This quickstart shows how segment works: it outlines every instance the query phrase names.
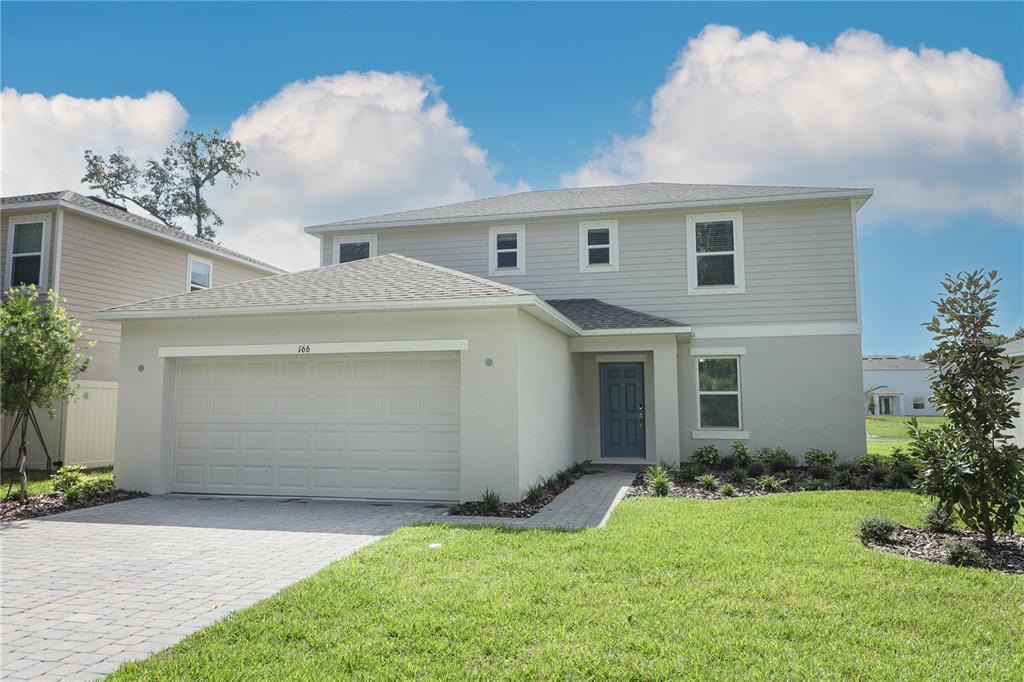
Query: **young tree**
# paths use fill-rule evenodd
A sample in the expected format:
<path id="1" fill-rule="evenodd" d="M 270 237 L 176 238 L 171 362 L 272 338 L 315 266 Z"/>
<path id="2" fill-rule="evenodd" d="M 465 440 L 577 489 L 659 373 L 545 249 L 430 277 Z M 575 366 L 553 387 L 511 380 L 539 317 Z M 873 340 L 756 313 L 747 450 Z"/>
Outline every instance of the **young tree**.
<path id="1" fill-rule="evenodd" d="M 246 152 L 239 142 L 223 136 L 219 130 L 215 129 L 209 134 L 186 131 L 166 149 L 161 160 L 148 159 L 141 167 L 120 149 L 105 158 L 89 150 L 85 151 L 86 172 L 82 179 L 90 188 L 101 191 L 106 198 L 131 202 L 169 227 L 180 229 L 175 223 L 175 218 L 184 217 L 192 220 L 196 236 L 212 240 L 223 221 L 204 198 L 205 188 L 214 186 L 220 177 L 236 186 L 240 180 L 258 176 L 258 172 L 244 166 Z"/>
<path id="2" fill-rule="evenodd" d="M 923 463 L 921 491 L 938 498 L 938 507 L 959 517 L 969 528 L 982 532 L 990 542 L 996 532 L 1012 532 L 1024 503 L 1024 450 L 1009 442 L 1007 433 L 1021 406 L 1014 399 L 1016 361 L 1003 355 L 1000 347 L 992 342 L 992 327 L 998 293 L 996 273 L 976 271 L 946 277 L 942 285 L 946 293 L 936 303 L 938 314 L 926 325 L 937 345 L 932 351 L 935 367 L 932 384 L 933 401 L 950 421 L 937 430 L 925 432 L 920 429 L 915 418 L 910 421 L 911 449 Z"/>
<path id="3" fill-rule="evenodd" d="M 79 323 L 65 311 L 52 289 L 41 299 L 35 285 L 22 288 L 13 288 L 6 291 L 0 312 L 0 409 L 4 414 L 21 415 L 23 434 L 32 409 L 46 408 L 52 416 L 54 404 L 74 397 L 76 390 L 75 379 L 87 368 L 90 359 L 82 353 L 93 346 L 94 342 L 81 342 L 83 334 Z M 25 485 L 24 462 L 20 460 L 21 480 L 21 500 L 25 502 Z M 7 443 L 12 434 L 4 434 Z"/>

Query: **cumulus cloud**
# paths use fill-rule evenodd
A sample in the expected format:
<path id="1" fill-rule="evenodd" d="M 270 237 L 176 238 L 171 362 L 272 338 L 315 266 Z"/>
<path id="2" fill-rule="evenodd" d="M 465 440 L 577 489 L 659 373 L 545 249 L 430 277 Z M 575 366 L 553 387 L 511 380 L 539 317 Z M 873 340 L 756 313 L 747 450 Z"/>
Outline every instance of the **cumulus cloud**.
<path id="1" fill-rule="evenodd" d="M 782 184 L 876 187 L 868 215 L 878 221 L 898 215 L 936 221 L 952 213 L 982 211 L 1017 223 L 1024 218 L 1024 109 L 1021 94 L 1012 92 L 1000 65 L 964 49 L 946 53 L 924 47 L 917 51 L 887 45 L 878 34 L 848 30 L 825 49 L 790 38 L 777 38 L 762 32 L 744 36 L 734 27 L 709 26 L 686 46 L 652 99 L 649 127 L 642 135 L 617 139 L 563 179 L 565 185 L 593 185 L 652 180 L 705 183 Z"/>
<path id="2" fill-rule="evenodd" d="M 304 225 L 463 200 L 511 191 L 495 179 L 496 169 L 488 161 L 486 151 L 473 142 L 470 130 L 456 121 L 431 79 L 404 73 L 352 72 L 289 84 L 268 100 L 257 104 L 233 122 L 229 133 L 246 147 L 249 163 L 261 176 L 229 190 L 219 189 L 215 204 L 231 229 L 230 242 L 225 230 L 225 244 L 290 268 L 312 267 L 319 264 L 315 240 L 299 230 Z"/>
<path id="3" fill-rule="evenodd" d="M 57 190 L 72 189 L 89 192 L 80 182 L 84 169 L 83 152 L 90 148 L 99 153 L 108 153 L 120 146 L 136 158 L 159 155 L 185 123 L 188 113 L 171 93 L 154 91 L 141 98 L 119 97 L 97 99 L 79 98 L 63 94 L 48 97 L 34 93 L 22 93 L 7 87 L 0 94 L 0 190 L 4 196 Z"/>

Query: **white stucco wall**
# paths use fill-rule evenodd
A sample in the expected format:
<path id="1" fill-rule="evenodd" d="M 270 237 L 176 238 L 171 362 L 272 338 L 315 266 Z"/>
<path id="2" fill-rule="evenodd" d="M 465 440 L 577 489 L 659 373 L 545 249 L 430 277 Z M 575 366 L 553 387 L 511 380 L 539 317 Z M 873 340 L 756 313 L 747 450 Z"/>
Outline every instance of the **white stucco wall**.
<path id="1" fill-rule="evenodd" d="M 723 339 L 694 338 L 689 345 L 682 343 L 679 350 L 680 422 L 683 461 L 689 459 L 694 449 L 709 442 L 714 443 L 724 455 L 728 453 L 735 438 L 695 439 L 692 432 L 697 429 L 696 357 L 690 357 L 690 348 L 744 348 L 740 361 L 742 430 L 749 434 L 748 446 L 752 449 L 782 447 L 798 457 L 811 448 L 837 451 L 843 461 L 849 460 L 866 452 L 866 438 L 861 386 L 862 372 L 859 335 L 830 335 Z"/>
<path id="2" fill-rule="evenodd" d="M 540 479 L 574 463 L 576 423 L 579 413 L 578 404 L 575 398 L 575 365 L 569 351 L 569 338 L 526 312 L 519 312 L 519 488 L 523 492 Z"/>
<path id="3" fill-rule="evenodd" d="M 904 416 L 933 416 L 941 414 L 931 402 L 930 370 L 922 369 L 909 369 L 905 370 L 887 369 L 864 369 L 863 374 L 864 410 L 866 414 L 867 392 L 880 386 L 885 386 L 898 389 L 903 391 L 902 400 L 895 401 L 893 414 Z M 913 409 L 913 401 L 915 397 L 925 397 L 925 408 L 920 410 Z M 876 398 L 876 415 L 878 413 Z"/>
<path id="4" fill-rule="evenodd" d="M 513 309 L 383 313 L 147 321 L 130 321 L 122 323 L 121 380 L 118 405 L 116 472 L 120 487 L 162 494 L 170 490 L 170 448 L 166 418 L 172 389 L 171 361 L 158 357 L 159 346 L 177 346 L 364 341 L 402 341 L 412 339 L 469 339 L 469 349 L 461 353 L 461 499 L 476 499 L 485 487 L 495 488 L 505 499 L 517 499 L 520 491 L 519 451 L 520 443 L 518 384 L 519 380 L 519 313 Z"/>

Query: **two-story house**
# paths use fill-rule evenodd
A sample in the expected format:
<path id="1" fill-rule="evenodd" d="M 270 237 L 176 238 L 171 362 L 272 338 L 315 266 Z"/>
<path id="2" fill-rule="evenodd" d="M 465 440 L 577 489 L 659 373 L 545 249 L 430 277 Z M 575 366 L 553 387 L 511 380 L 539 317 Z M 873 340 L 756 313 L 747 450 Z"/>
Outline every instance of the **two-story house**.
<path id="1" fill-rule="evenodd" d="M 87 353 L 92 359 L 80 382 L 80 398 L 68 404 L 55 405 L 52 419 L 43 409 L 35 412 L 52 459 L 87 466 L 109 465 L 113 462 L 117 392 L 119 377 L 120 324 L 94 317 L 97 310 L 134 301 L 187 292 L 282 273 L 280 269 L 218 245 L 132 213 L 112 203 L 69 191 L 5 197 L 0 202 L 0 280 L 4 291 L 15 285 L 36 284 L 43 293 L 53 288 L 96 345 Z M 29 467 L 44 466 L 45 458 L 34 433 L 30 430 Z M 3 434 L 6 441 L 13 418 L 3 420 Z M 4 466 L 13 465 L 15 455 L 11 450 L 5 455 Z"/>
<path id="2" fill-rule="evenodd" d="M 123 484 L 142 490 L 437 500 L 474 500 L 487 487 L 516 500 L 529 485 L 574 461 L 677 464 L 702 444 L 783 447 L 798 455 L 811 448 L 836 449 L 846 460 L 864 452 L 856 218 L 871 189 L 646 184 L 530 192 L 305 228 L 322 246 L 321 268 L 118 307 L 100 315 L 122 324 L 122 396 L 119 413 L 118 474 Z"/>

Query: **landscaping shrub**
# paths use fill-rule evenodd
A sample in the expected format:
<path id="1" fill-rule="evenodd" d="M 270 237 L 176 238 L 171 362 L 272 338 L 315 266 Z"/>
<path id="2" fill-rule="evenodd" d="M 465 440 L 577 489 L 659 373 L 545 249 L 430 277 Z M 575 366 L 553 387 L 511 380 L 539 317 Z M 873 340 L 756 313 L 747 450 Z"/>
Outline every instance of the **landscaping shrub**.
<path id="1" fill-rule="evenodd" d="M 805 480 L 802 485 L 802 489 L 806 491 L 817 491 L 824 490 L 828 488 L 827 482 L 821 479 L 812 477 Z"/>
<path id="2" fill-rule="evenodd" d="M 839 488 L 851 488 L 855 487 L 855 478 L 853 472 L 849 469 L 839 469 L 836 473 L 834 481 L 834 485 Z"/>
<path id="3" fill-rule="evenodd" d="M 818 449 L 811 449 L 805 453 L 804 458 L 805 464 L 809 466 L 822 465 L 830 467 L 834 466 L 838 458 L 836 451 L 834 450 L 828 452 Z"/>
<path id="4" fill-rule="evenodd" d="M 669 475 L 667 469 L 661 465 L 657 465 L 649 468 L 646 473 L 646 479 L 651 486 L 656 496 L 667 496 L 669 491 Z"/>
<path id="5" fill-rule="evenodd" d="M 707 467 L 712 467 L 718 464 L 719 458 L 719 452 L 717 447 L 712 444 L 708 444 L 696 449 L 692 455 L 691 460 Z"/>
<path id="6" fill-rule="evenodd" d="M 762 476 L 766 471 L 766 467 L 763 461 L 755 458 L 746 467 L 748 476 L 756 478 Z"/>
<path id="7" fill-rule="evenodd" d="M 735 490 L 734 486 L 730 483 L 725 483 L 721 488 L 721 493 L 726 496 L 730 497 L 735 495 Z"/>
<path id="8" fill-rule="evenodd" d="M 732 443 L 732 455 L 735 459 L 736 465 L 744 467 L 748 466 L 754 459 L 753 454 L 745 442 L 741 441 L 736 441 Z"/>
<path id="9" fill-rule="evenodd" d="M 872 467 L 866 471 L 865 476 L 869 483 L 875 486 L 881 486 L 885 484 L 889 478 L 890 474 L 890 468 L 883 465 L 878 465 Z"/>
<path id="10" fill-rule="evenodd" d="M 747 470 L 743 468 L 737 467 L 728 471 L 727 476 L 728 481 L 734 484 L 741 484 L 747 479 Z"/>
<path id="11" fill-rule="evenodd" d="M 856 458 L 853 462 L 853 467 L 858 471 L 864 473 L 873 468 L 880 467 L 886 467 L 889 463 L 888 458 L 878 453 L 867 453 Z"/>
<path id="12" fill-rule="evenodd" d="M 781 491 L 786 482 L 786 479 L 779 479 L 772 475 L 764 475 L 758 478 L 757 483 L 758 487 L 765 492 L 773 493 Z"/>
<path id="13" fill-rule="evenodd" d="M 532 504 L 535 504 L 541 501 L 547 492 L 546 483 L 543 479 L 540 482 L 534 485 L 530 486 L 525 497 L 525 501 Z"/>
<path id="14" fill-rule="evenodd" d="M 890 488 L 897 489 L 906 489 L 912 487 L 912 478 L 903 471 L 899 470 L 894 470 L 890 472 L 888 479 L 888 484 Z"/>
<path id="15" fill-rule="evenodd" d="M 66 465 L 54 473 L 51 477 L 52 484 L 55 491 L 66 493 L 70 489 L 80 486 L 83 482 L 87 480 L 85 469 L 77 465 Z"/>
<path id="16" fill-rule="evenodd" d="M 836 470 L 828 464 L 816 463 L 808 466 L 808 473 L 811 477 L 826 480 L 831 479 L 836 474 Z"/>
<path id="17" fill-rule="evenodd" d="M 490 512 L 497 512 L 501 504 L 501 498 L 499 493 L 488 487 L 481 495 L 480 502 L 485 511 Z"/>
<path id="18" fill-rule="evenodd" d="M 685 482 L 690 482 L 695 480 L 703 471 L 703 467 L 693 463 L 685 463 L 679 469 L 679 478 Z"/>
<path id="19" fill-rule="evenodd" d="M 891 541 L 893 536 L 897 529 L 897 524 L 882 516 L 871 516 L 862 520 L 859 525 L 858 534 L 862 542 L 868 542 L 887 543 Z"/>
<path id="20" fill-rule="evenodd" d="M 955 522 L 954 517 L 946 510 L 936 505 L 930 508 L 924 515 L 922 520 L 925 528 L 931 531 L 941 533 L 947 533 L 952 532 Z"/>
<path id="21" fill-rule="evenodd" d="M 718 468 L 722 470 L 726 471 L 733 468 L 737 466 L 737 462 L 735 458 L 731 455 L 727 455 L 721 457 L 719 461 Z"/>
<path id="22" fill-rule="evenodd" d="M 797 466 L 797 459 L 783 448 L 778 448 L 774 450 L 772 455 L 768 462 L 769 470 L 775 473 L 779 473 L 793 469 Z"/>
<path id="23" fill-rule="evenodd" d="M 946 561 L 951 565 L 961 567 L 988 568 L 988 563 L 987 558 L 981 550 L 972 543 L 964 540 L 955 540 L 946 545 Z"/>
<path id="24" fill-rule="evenodd" d="M 86 478 L 80 482 L 67 488 L 63 491 L 67 502 L 71 503 L 88 501 L 107 493 L 113 491 L 113 482 L 108 479 L 96 479 Z"/>
<path id="25" fill-rule="evenodd" d="M 709 473 L 710 474 L 705 474 L 700 477 L 700 483 L 703 488 L 710 491 L 713 491 L 717 489 L 719 484 L 717 479 L 714 475 Z"/>

